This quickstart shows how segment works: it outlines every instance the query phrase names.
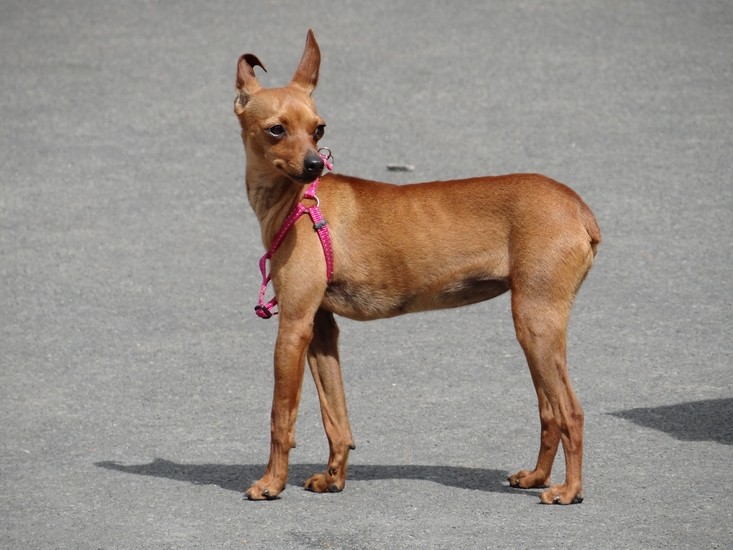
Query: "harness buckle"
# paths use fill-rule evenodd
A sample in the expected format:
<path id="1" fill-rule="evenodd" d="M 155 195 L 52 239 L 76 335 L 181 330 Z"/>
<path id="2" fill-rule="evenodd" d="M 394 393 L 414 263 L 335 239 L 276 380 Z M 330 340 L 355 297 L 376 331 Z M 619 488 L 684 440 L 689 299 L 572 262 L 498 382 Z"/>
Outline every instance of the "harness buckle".
<path id="1" fill-rule="evenodd" d="M 265 304 L 260 304 L 256 306 L 255 305 L 254 309 L 258 317 L 264 319 L 268 319 L 272 317 L 273 313 Z"/>

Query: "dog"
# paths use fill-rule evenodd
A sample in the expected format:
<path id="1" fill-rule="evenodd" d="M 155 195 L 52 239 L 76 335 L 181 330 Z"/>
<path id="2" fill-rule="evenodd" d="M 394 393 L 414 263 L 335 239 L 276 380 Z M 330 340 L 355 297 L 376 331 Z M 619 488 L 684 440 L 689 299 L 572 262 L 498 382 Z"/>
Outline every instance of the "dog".
<path id="1" fill-rule="evenodd" d="M 508 478 L 510 487 L 547 489 L 540 493 L 541 503 L 571 504 L 581 502 L 584 413 L 569 380 L 566 359 L 566 331 L 572 303 L 594 260 L 602 235 L 592 211 L 572 189 L 539 174 L 518 174 L 404 185 L 396 185 L 323 172 L 330 160 L 330 152 L 317 146 L 326 129 L 312 96 L 318 82 L 321 53 L 312 30 L 308 31 L 303 55 L 289 85 L 265 89 L 256 78 L 255 67 L 265 68 L 256 56 L 246 53 L 238 59 L 234 111 L 240 123 L 246 159 L 245 181 L 248 199 L 260 223 L 263 244 L 268 251 L 260 263 L 264 279 L 256 314 L 267 319 L 277 302 L 279 322 L 274 354 L 274 390 L 271 418 L 271 448 L 266 472 L 245 493 L 249 500 L 275 499 L 285 488 L 306 359 L 314 379 L 330 451 L 326 469 L 305 480 L 305 488 L 318 493 L 342 491 L 346 483 L 348 454 L 355 446 L 347 413 L 337 346 L 339 330 L 333 315 L 364 321 L 421 311 L 462 306 L 487 300 L 509 291 L 516 336 L 524 352 L 538 399 L 541 431 L 539 456 L 533 470 L 521 470 Z M 561 441 L 567 470 L 564 484 L 550 485 L 551 468 Z M 263 297 L 271 277 L 277 297 L 265 305 Z"/>

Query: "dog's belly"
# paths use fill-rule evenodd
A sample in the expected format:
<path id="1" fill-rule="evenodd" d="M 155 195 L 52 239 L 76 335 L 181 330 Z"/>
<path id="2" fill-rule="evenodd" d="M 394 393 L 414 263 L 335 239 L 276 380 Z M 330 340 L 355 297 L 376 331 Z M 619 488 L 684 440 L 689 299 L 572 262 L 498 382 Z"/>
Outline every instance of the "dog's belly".
<path id="1" fill-rule="evenodd" d="M 322 306 L 333 313 L 356 320 L 370 320 L 395 316 L 415 312 L 464 306 L 493 298 L 509 290 L 508 281 L 497 279 L 468 278 L 432 285 L 420 290 L 399 288 L 385 284 L 336 281 L 328 286 Z"/>

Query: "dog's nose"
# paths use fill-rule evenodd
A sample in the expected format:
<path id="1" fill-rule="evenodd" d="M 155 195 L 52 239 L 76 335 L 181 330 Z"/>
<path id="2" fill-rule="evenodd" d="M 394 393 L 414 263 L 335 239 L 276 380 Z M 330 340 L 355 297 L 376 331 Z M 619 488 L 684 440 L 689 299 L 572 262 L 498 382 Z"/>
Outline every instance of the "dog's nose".
<path id="1" fill-rule="evenodd" d="M 311 153 L 313 152 L 307 154 L 304 160 L 304 170 L 307 174 L 311 176 L 315 176 L 319 175 L 322 171 L 324 167 L 324 163 L 322 158 L 316 153 Z"/>

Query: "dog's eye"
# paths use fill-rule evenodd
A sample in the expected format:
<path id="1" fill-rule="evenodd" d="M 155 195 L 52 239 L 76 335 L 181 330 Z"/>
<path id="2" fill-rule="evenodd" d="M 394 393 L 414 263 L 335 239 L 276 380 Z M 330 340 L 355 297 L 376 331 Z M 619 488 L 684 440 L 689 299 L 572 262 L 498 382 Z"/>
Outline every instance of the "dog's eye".
<path id="1" fill-rule="evenodd" d="M 268 132 L 272 137 L 277 138 L 281 138 L 285 136 L 285 128 L 281 125 L 277 124 L 279 125 L 274 125 L 269 128 L 268 127 Z"/>
<path id="2" fill-rule="evenodd" d="M 313 135 L 316 141 L 317 141 L 323 137 L 325 130 L 325 125 L 319 125 L 316 129 Z"/>

